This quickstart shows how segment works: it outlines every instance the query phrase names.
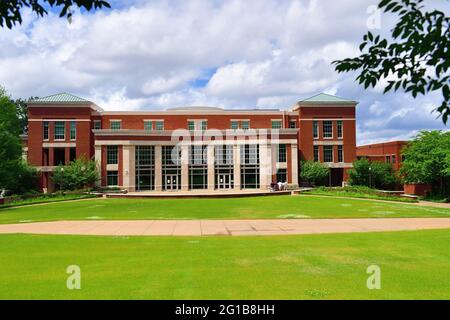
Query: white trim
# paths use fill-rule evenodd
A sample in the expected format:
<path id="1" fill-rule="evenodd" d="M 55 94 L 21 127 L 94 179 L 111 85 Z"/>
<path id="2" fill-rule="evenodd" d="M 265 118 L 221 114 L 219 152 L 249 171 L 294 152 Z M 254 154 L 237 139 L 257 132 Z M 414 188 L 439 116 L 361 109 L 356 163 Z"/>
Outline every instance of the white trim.
<path id="1" fill-rule="evenodd" d="M 111 111 L 101 112 L 101 115 L 109 116 L 116 115 L 137 115 L 160 116 L 185 115 L 189 116 L 196 115 L 203 115 L 201 116 L 210 115 L 222 115 L 226 116 L 233 115 L 239 116 L 240 115 L 248 116 L 259 115 L 276 115 L 283 116 L 283 111 L 284 113 L 292 116 L 296 116 L 299 114 L 297 112 L 277 110 L 278 111 L 266 111 L 262 109 L 249 111 L 230 110 L 210 111 L 212 110 L 203 111 L 142 111 Z"/>
<path id="2" fill-rule="evenodd" d="M 242 145 L 251 144 L 268 145 L 271 143 L 260 143 L 264 140 L 253 139 L 251 140 L 225 140 L 203 141 L 177 142 L 179 141 L 152 141 L 130 140 L 95 140 L 95 146 L 109 146 L 113 145 L 132 146 L 164 146 L 185 145 L 189 146 L 194 145 Z M 282 144 L 297 144 L 297 139 L 283 139 L 276 142 Z"/>
<path id="3" fill-rule="evenodd" d="M 80 122 L 91 122 L 91 119 L 28 119 L 29 122 L 47 122 L 45 121 L 52 122 L 57 122 L 55 121 L 62 122 L 69 122 L 73 121 Z"/>
<path id="4" fill-rule="evenodd" d="M 349 121 L 354 121 L 357 119 L 355 118 L 300 118 L 299 121 L 316 121 L 314 120 L 321 121 L 332 121 L 336 120 Z"/>
<path id="5" fill-rule="evenodd" d="M 72 147 L 70 148 L 76 147 L 76 143 L 71 142 L 71 143 L 64 142 L 60 142 L 48 143 L 46 142 L 42 144 L 43 149 L 44 148 L 61 148 Z M 57 141 L 56 139 L 55 141 Z"/>
<path id="6" fill-rule="evenodd" d="M 336 145 L 342 145 L 344 144 L 342 140 L 338 140 L 340 141 L 314 141 L 313 144 L 314 146 L 318 146 L 333 145 L 331 146 Z"/>

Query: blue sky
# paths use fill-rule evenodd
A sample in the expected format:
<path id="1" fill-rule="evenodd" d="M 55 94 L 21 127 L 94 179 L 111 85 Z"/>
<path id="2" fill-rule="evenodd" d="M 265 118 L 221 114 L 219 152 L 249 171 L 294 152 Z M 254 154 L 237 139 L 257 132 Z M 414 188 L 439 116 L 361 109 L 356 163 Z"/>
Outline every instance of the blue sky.
<path id="1" fill-rule="evenodd" d="M 337 74 L 330 63 L 334 60 L 356 55 L 362 36 L 368 29 L 367 23 L 373 17 L 368 11 L 378 1 L 370 0 L 325 1 L 321 0 L 245 0 L 212 1 L 192 0 L 186 1 L 152 0 L 113 1 L 112 9 L 86 14 L 75 12 L 72 24 L 52 13 L 43 19 L 38 19 L 26 10 L 23 25 L 12 30 L 0 29 L 0 83 L 15 97 L 43 96 L 61 92 L 70 92 L 89 99 L 108 110 L 154 110 L 177 106 L 204 105 L 231 108 L 247 108 L 251 107 L 288 109 L 299 100 L 323 92 L 360 101 L 357 110 L 357 138 L 359 144 L 398 139 L 408 139 L 422 129 L 447 129 L 432 111 L 440 100 L 440 96 L 435 94 L 414 99 L 403 93 L 383 95 L 380 87 L 366 91 L 354 82 L 355 74 Z M 386 34 L 392 26 L 392 17 L 382 16 L 379 27 L 373 32 Z M 428 0 L 432 3 L 445 3 L 445 10 L 449 9 L 448 2 Z"/>

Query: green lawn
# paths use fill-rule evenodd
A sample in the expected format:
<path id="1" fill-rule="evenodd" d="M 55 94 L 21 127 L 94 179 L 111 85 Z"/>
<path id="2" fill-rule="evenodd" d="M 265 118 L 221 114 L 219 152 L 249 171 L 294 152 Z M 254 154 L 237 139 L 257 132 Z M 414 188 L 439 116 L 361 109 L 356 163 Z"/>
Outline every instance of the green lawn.
<path id="1" fill-rule="evenodd" d="M 146 219 L 253 219 L 288 218 L 356 218 L 389 217 L 450 217 L 450 209 L 414 206 L 410 204 L 353 199 L 344 199 L 310 196 L 278 196 L 274 197 L 263 197 L 215 199 L 98 199 L 69 202 L 54 203 L 42 205 L 0 209 L 0 224 L 10 223 L 44 221 L 68 220 L 123 219 L 127 220 Z"/>
<path id="2" fill-rule="evenodd" d="M 450 299 L 450 230 L 436 230 L 382 233 L 256 237 L 94 237 L 72 236 L 0 235 L 0 299 L 245 299 Z M 68 265 L 78 265 L 81 269 L 81 290 L 70 291 L 66 287 Z M 369 265 L 378 265 L 381 269 L 381 290 L 367 290 L 366 283 L 368 277 L 366 270 Z"/>

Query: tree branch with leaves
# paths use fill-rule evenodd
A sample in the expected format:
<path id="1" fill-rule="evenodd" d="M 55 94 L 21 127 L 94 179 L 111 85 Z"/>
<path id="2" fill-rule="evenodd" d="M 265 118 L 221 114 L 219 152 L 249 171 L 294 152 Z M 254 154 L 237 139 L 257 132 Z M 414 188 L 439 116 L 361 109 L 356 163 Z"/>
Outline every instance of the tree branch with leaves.
<path id="1" fill-rule="evenodd" d="M 449 72 L 450 62 L 450 18 L 443 12 L 438 10 L 426 11 L 422 0 L 381 0 L 378 6 L 386 13 L 391 13 L 399 15 L 399 21 L 391 31 L 392 40 L 386 39 L 369 31 L 364 37 L 360 46 L 361 56 L 334 61 L 335 67 L 338 72 L 347 72 L 361 70 L 356 80 L 366 88 L 374 87 L 383 80 L 387 80 L 384 93 L 401 90 L 410 94 L 415 98 L 420 94 L 424 95 L 434 91 L 440 91 L 442 95 L 442 103 L 434 109 L 442 116 L 443 123 L 447 123 L 450 113 L 450 76 Z"/>
<path id="2" fill-rule="evenodd" d="M 74 7 L 82 8 L 88 11 L 100 9 L 104 7 L 109 8 L 111 7 L 107 1 L 99 0 L 2 0 L 0 3 L 0 26 L 4 28 L 5 24 L 11 30 L 17 23 L 22 24 L 22 10 L 27 7 L 41 17 L 48 14 L 48 8 L 57 8 L 61 9 L 59 15 L 61 17 L 66 17 L 70 21 L 73 14 L 71 10 Z"/>

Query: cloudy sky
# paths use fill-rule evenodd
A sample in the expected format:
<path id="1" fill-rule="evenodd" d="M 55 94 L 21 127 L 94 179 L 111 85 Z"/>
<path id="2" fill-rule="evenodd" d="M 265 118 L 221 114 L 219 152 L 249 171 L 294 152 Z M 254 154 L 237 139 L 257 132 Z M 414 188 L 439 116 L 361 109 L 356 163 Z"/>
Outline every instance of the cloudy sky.
<path id="1" fill-rule="evenodd" d="M 432 95 L 415 100 L 402 93 L 383 95 L 380 87 L 365 92 L 354 80 L 356 74 L 337 74 L 330 63 L 334 60 L 356 55 L 362 36 L 368 29 L 368 22 L 375 21 L 369 10 L 376 0 L 249 0 L 171 1 L 147 0 L 121 1 L 113 0 L 113 9 L 89 14 L 75 13 L 72 24 L 52 13 L 44 19 L 36 19 L 35 15 L 25 10 L 24 23 L 12 30 L 0 29 L 0 83 L 15 97 L 43 96 L 61 92 L 70 92 L 93 101 L 107 110 L 154 110 L 177 106 L 202 105 L 236 108 L 250 107 L 287 109 L 299 100 L 323 92 L 359 101 L 357 119 L 359 144 L 409 138 L 422 129 L 447 129 L 431 110 L 439 101 L 440 95 Z M 392 27 L 392 17 L 382 16 L 379 29 L 374 31 L 384 33 Z"/>

